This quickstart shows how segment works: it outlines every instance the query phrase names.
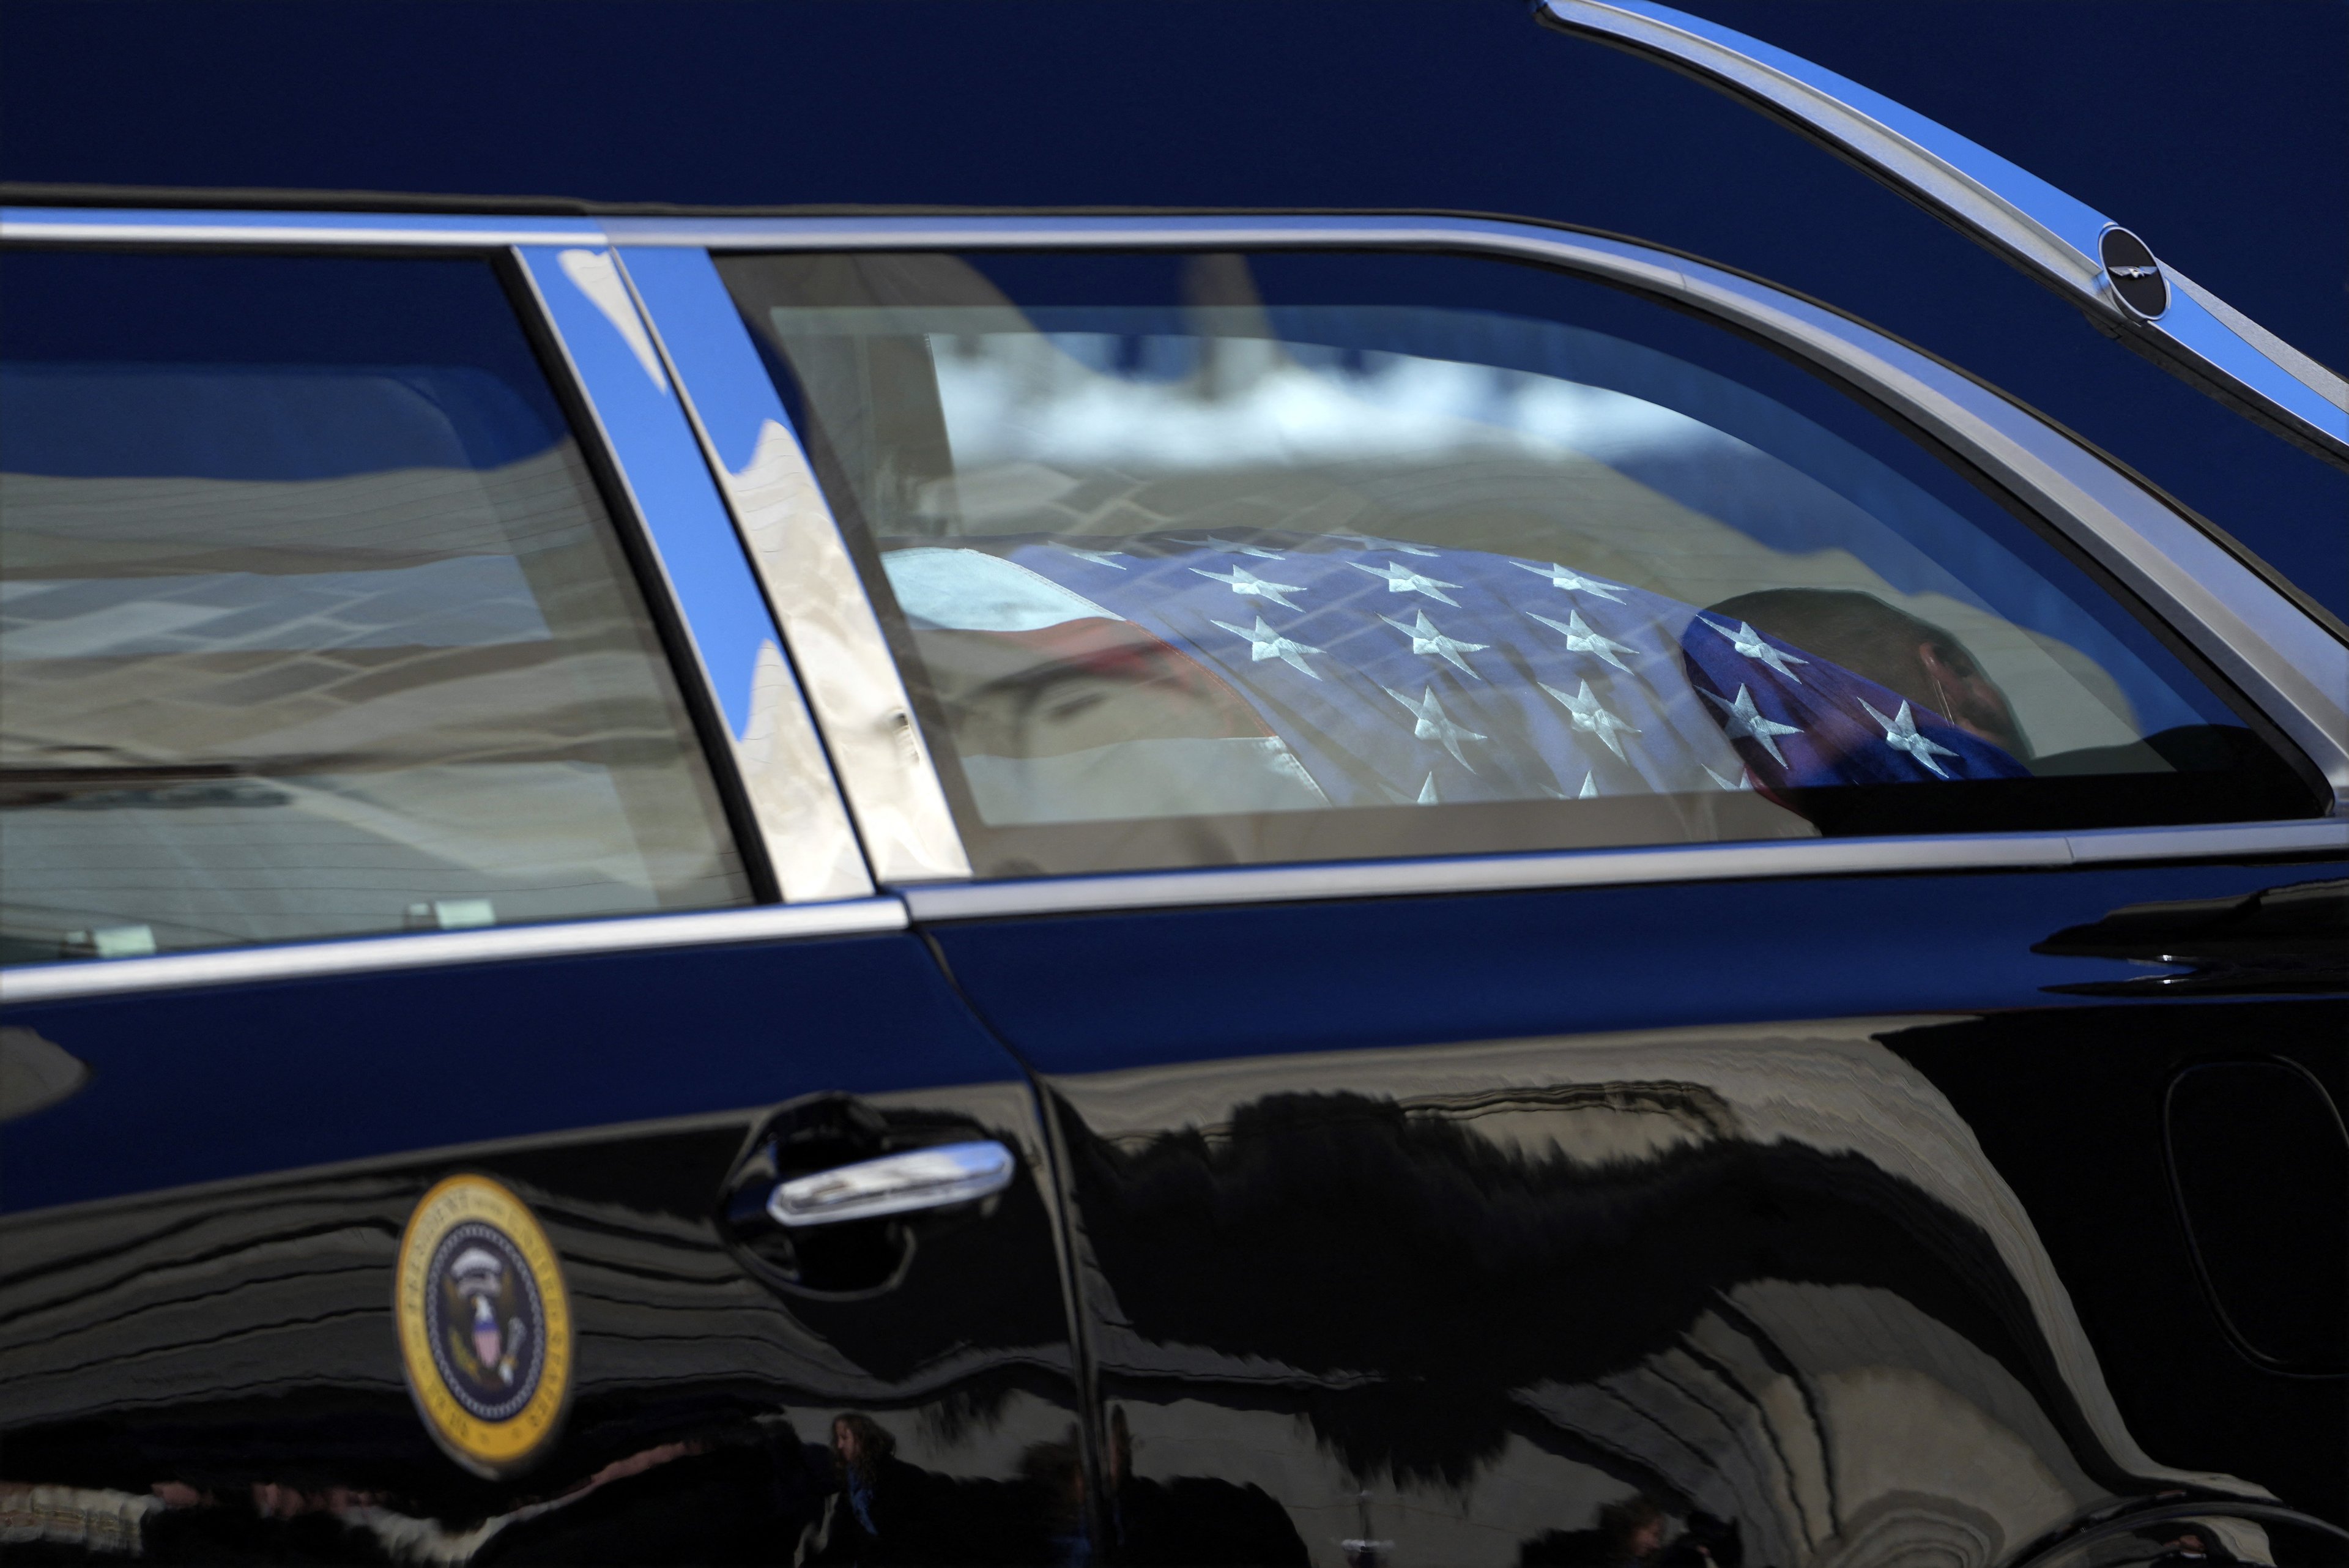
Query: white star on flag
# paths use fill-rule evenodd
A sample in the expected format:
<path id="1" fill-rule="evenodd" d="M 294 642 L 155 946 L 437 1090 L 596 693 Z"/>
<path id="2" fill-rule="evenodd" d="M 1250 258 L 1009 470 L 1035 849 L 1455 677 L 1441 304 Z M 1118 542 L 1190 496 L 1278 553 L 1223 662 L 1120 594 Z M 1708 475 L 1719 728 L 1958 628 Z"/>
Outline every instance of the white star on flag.
<path id="1" fill-rule="evenodd" d="M 1619 759 L 1626 756 L 1617 732 L 1640 733 L 1639 730 L 1606 710 L 1593 693 L 1588 681 L 1582 681 L 1578 693 L 1571 695 L 1546 684 L 1541 688 L 1568 709 L 1575 730 L 1595 733 Z"/>
<path id="2" fill-rule="evenodd" d="M 1529 617 L 1564 634 L 1568 650 L 1579 653 L 1595 653 L 1609 664 L 1628 673 L 1630 669 L 1617 656 L 1637 651 L 1630 647 L 1604 637 L 1587 626 L 1577 611 L 1569 611 L 1569 623 L 1561 624 L 1547 617 L 1526 611 Z"/>
<path id="3" fill-rule="evenodd" d="M 1896 717 L 1889 719 L 1862 699 L 1861 705 L 1873 720 L 1886 729 L 1885 742 L 1894 749 L 1908 754 L 1936 776 L 1946 779 L 1950 775 L 1932 760 L 1934 756 L 1957 756 L 1956 751 L 1940 745 L 1918 732 L 1909 702 L 1904 700 Z"/>
<path id="4" fill-rule="evenodd" d="M 1303 655 L 1322 653 L 1321 649 L 1292 640 L 1274 631 L 1259 615 L 1252 630 L 1216 619 L 1212 624 L 1247 639 L 1251 645 L 1250 659 L 1254 663 L 1278 658 L 1314 680 L 1321 678 L 1304 659 Z"/>
<path id="5" fill-rule="evenodd" d="M 1595 774 L 1588 772 L 1576 798 L 1582 799 L 1597 798 L 1599 793 L 1595 786 Z"/>
<path id="6" fill-rule="evenodd" d="M 1761 716 L 1754 702 L 1748 687 L 1741 683 L 1735 701 L 1732 702 L 1702 687 L 1695 688 L 1708 700 L 1723 710 L 1722 720 L 1724 732 L 1731 740 L 1750 739 L 1756 741 L 1782 767 L 1786 764 L 1774 737 L 1778 735 L 1801 733 L 1799 727 L 1779 723 Z"/>
<path id="7" fill-rule="evenodd" d="M 1093 551 L 1054 541 L 1054 547 L 1088 562 L 1123 571 L 1128 569 L 1116 558 L 1123 556 L 1124 552 L 1112 551 Z"/>
<path id="8" fill-rule="evenodd" d="M 1490 645 L 1458 640 L 1444 635 L 1423 611 L 1416 612 L 1416 626 L 1408 626 L 1390 617 L 1381 616 L 1381 619 L 1411 638 L 1413 653 L 1420 655 L 1440 657 L 1476 679 L 1483 679 L 1461 656 L 1462 652 L 1482 650 Z"/>
<path id="9" fill-rule="evenodd" d="M 1743 657 L 1758 660 L 1798 685 L 1803 683 L 1786 665 L 1808 663 L 1808 659 L 1782 650 L 1768 643 L 1748 623 L 1741 622 L 1734 630 L 1700 617 L 1705 625 L 1731 641 L 1733 650 Z"/>
<path id="10" fill-rule="evenodd" d="M 1388 582 L 1390 593 L 1418 592 L 1454 607 L 1460 607 L 1458 602 L 1440 590 L 1459 587 L 1458 584 L 1430 578 L 1397 563 L 1390 563 L 1381 567 L 1369 566 L 1357 562 L 1347 562 L 1354 569 L 1383 578 Z"/>
<path id="11" fill-rule="evenodd" d="M 1535 565 L 1513 560 L 1510 564 L 1528 572 L 1546 576 L 1553 586 L 1563 590 L 1588 592 L 1617 603 L 1623 602 L 1614 587 L 1585 577 L 1564 566 L 1554 564 Z"/>
<path id="12" fill-rule="evenodd" d="M 1236 566 L 1226 574 L 1212 573 L 1200 568 L 1189 568 L 1194 574 L 1227 585 L 1237 594 L 1265 598 L 1283 607 L 1294 610 L 1302 608 L 1284 597 L 1288 593 L 1304 591 L 1300 586 L 1279 584 L 1257 577 L 1245 568 Z"/>
<path id="13" fill-rule="evenodd" d="M 1454 759 L 1472 773 L 1475 771 L 1467 762 L 1460 748 L 1462 740 L 1486 740 L 1486 736 L 1465 729 L 1450 720 L 1442 708 L 1431 686 L 1423 689 L 1423 696 L 1416 700 L 1392 689 L 1382 688 L 1390 696 L 1411 711 L 1415 717 L 1414 738 L 1439 742 Z"/>

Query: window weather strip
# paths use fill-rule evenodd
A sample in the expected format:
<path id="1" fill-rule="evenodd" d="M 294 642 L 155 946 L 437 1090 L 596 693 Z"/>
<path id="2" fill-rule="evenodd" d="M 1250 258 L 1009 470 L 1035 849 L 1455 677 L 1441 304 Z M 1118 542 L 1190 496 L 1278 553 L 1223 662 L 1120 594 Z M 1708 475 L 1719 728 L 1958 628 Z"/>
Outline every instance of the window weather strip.
<path id="1" fill-rule="evenodd" d="M 2193 379 L 2209 380 L 2334 458 L 2349 457 L 2349 381 L 2284 342 L 2157 258 L 2144 242 L 2100 213 L 1939 123 L 1806 60 L 1710 21 L 1645 0 L 1542 0 L 1539 15 L 1550 26 L 1661 61 L 1801 126 L 2096 311 Z"/>
<path id="2" fill-rule="evenodd" d="M 20 243 L 95 243 L 135 244 L 267 246 L 271 248 L 347 247 L 406 250 L 430 249 L 484 251 L 525 244 L 595 246 L 608 242 L 595 220 L 395 213 L 183 211 L 135 208 L 46 208 L 17 206 L 0 210 L 0 238 Z"/>
<path id="3" fill-rule="evenodd" d="M 2181 859 L 2222 860 L 2349 855 L 2349 822 L 2326 820 L 2064 833 L 1960 835 L 1725 844 L 1103 875 L 912 888 L 902 894 L 916 922 L 1107 911 L 1806 877 L 1930 874 L 1959 871 L 2044 870 Z"/>
<path id="4" fill-rule="evenodd" d="M 33 966 L 0 971 L 0 1003 L 20 1005 L 113 994 L 480 963 L 879 933 L 905 929 L 908 920 L 904 904 L 889 897 L 829 902 L 397 936 Z"/>

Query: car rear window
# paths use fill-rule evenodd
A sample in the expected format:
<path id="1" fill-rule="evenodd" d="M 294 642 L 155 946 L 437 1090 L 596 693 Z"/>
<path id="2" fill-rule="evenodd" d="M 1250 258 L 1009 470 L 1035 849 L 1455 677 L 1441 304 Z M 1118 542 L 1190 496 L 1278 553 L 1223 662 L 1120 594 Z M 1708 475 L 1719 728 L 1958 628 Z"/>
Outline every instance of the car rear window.
<path id="1" fill-rule="evenodd" d="M 1594 283 L 1496 262 L 1428 254 L 886 254 L 727 257 L 720 269 L 763 349 L 890 629 L 978 870 L 996 875 L 1359 857 L 1915 832 L 2087 827 L 2306 815 L 2316 798 L 2256 721 L 2036 520 L 1857 395 L 1717 325 Z"/>
<path id="2" fill-rule="evenodd" d="M 678 693 L 605 510 L 496 274 L 489 263 L 19 252 L 6 256 L 0 368 L 0 952 L 20 963 L 413 929 L 438 929 L 741 903 L 750 892 Z"/>

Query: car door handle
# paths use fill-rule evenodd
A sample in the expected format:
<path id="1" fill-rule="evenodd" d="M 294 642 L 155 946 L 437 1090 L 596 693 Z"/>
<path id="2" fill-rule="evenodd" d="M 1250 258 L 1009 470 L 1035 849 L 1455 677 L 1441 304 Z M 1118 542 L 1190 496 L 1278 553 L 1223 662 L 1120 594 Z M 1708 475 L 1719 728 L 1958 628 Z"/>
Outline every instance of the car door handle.
<path id="1" fill-rule="evenodd" d="M 889 1216 L 972 1201 L 1001 1190 L 1010 1184 L 1016 1165 L 1011 1152 L 999 1141 L 980 1140 L 933 1147 L 855 1163 L 783 1181 L 774 1189 L 766 1204 L 767 1214 L 783 1227 L 803 1228 Z"/>

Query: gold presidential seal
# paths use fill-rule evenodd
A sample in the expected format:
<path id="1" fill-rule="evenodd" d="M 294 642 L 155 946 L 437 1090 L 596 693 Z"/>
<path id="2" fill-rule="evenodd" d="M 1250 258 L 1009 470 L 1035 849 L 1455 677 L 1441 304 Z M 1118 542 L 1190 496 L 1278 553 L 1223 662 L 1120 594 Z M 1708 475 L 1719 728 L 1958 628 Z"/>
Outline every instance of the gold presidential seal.
<path id="1" fill-rule="evenodd" d="M 534 1462 L 556 1435 L 566 1406 L 573 1356 L 572 1321 L 559 1260 L 535 1216 L 519 1198 L 486 1177 L 461 1175 L 441 1180 L 422 1198 L 407 1226 L 398 1255 L 395 1307 L 406 1380 L 425 1423 L 446 1451 L 468 1469 L 490 1478 L 512 1474 Z"/>

